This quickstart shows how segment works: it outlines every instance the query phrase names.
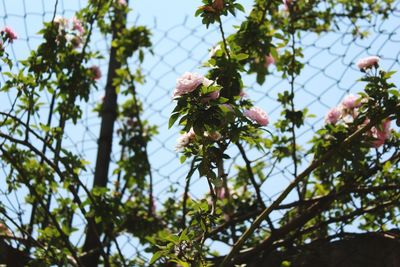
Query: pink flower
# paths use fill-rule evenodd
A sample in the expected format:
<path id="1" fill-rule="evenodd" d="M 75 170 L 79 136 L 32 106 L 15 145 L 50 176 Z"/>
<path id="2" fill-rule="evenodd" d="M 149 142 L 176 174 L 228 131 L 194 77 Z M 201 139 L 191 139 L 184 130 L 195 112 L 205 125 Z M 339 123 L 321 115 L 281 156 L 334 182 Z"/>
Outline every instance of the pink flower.
<path id="1" fill-rule="evenodd" d="M 390 132 L 391 131 L 390 127 L 391 121 L 388 119 L 387 119 L 383 121 L 383 123 L 378 127 L 372 127 L 370 131 L 372 137 L 376 139 L 372 142 L 372 146 L 376 148 L 377 148 L 383 145 L 387 139 L 389 139 L 391 135 Z"/>
<path id="2" fill-rule="evenodd" d="M 359 97 L 351 94 L 349 94 L 343 99 L 341 105 L 346 109 L 351 109 L 362 106 L 361 105 L 361 102 Z"/>
<path id="3" fill-rule="evenodd" d="M 219 98 L 220 94 L 220 90 L 216 91 L 215 91 L 210 94 L 210 99 L 213 100 L 217 100 L 215 99 Z"/>
<path id="4" fill-rule="evenodd" d="M 220 90 L 216 90 L 218 91 L 214 91 L 208 94 L 208 96 L 203 98 L 204 101 L 206 102 L 211 100 L 215 100 L 219 98 L 220 94 Z M 208 87 L 214 84 L 215 85 L 217 84 L 213 81 L 206 78 L 204 78 L 203 83 L 204 86 Z"/>
<path id="5" fill-rule="evenodd" d="M 370 56 L 359 60 L 356 65 L 360 70 L 364 70 L 372 67 L 377 65 L 379 63 L 380 59 L 379 57 L 375 56 Z"/>
<path id="6" fill-rule="evenodd" d="M 210 93 L 205 97 L 201 100 L 204 102 L 207 102 L 211 100 L 215 100 L 219 98 L 220 94 L 220 90 L 216 90 L 218 91 L 214 91 Z"/>
<path id="7" fill-rule="evenodd" d="M 265 56 L 265 61 L 264 65 L 267 69 L 269 67 L 269 65 L 274 64 L 275 64 L 275 60 L 271 54 L 267 55 L 269 56 Z"/>
<path id="8" fill-rule="evenodd" d="M 18 38 L 18 37 L 14 30 L 10 27 L 9 26 L 5 26 L 2 30 L 2 31 L 0 32 L 5 33 L 6 38 L 8 38 L 9 42 L 12 43 L 14 43 L 12 42 Z"/>
<path id="9" fill-rule="evenodd" d="M 242 90 L 241 90 L 239 94 L 240 98 L 244 98 L 248 96 L 246 92 Z"/>
<path id="10" fill-rule="evenodd" d="M 84 27 L 83 26 L 81 21 L 75 17 L 73 17 L 72 20 L 72 29 L 78 31 L 80 35 L 83 35 L 85 31 Z"/>
<path id="11" fill-rule="evenodd" d="M 218 131 L 212 132 L 210 133 L 206 131 L 205 133 L 204 131 L 204 136 L 209 138 L 214 141 L 219 141 L 222 137 L 222 136 Z"/>
<path id="12" fill-rule="evenodd" d="M 203 83 L 204 79 L 204 77 L 199 74 L 186 72 L 184 75 L 177 79 L 176 84 L 176 88 L 173 93 L 173 97 L 177 97 L 194 91 L 199 85 Z"/>
<path id="13" fill-rule="evenodd" d="M 127 4 L 126 0 L 117 0 L 117 3 L 122 6 L 127 6 Z"/>
<path id="14" fill-rule="evenodd" d="M 64 29 L 68 28 L 69 22 L 70 21 L 66 18 L 60 16 L 56 16 L 53 21 L 56 24 L 61 28 L 59 29 Z"/>
<path id="15" fill-rule="evenodd" d="M 190 131 L 186 133 L 184 133 L 178 138 L 176 148 L 177 151 L 181 151 L 190 143 L 195 139 L 196 135 L 193 129 L 190 129 Z"/>
<path id="16" fill-rule="evenodd" d="M 284 8 L 285 11 L 289 11 L 289 7 L 291 4 L 292 0 L 283 0 Z"/>
<path id="17" fill-rule="evenodd" d="M 216 190 L 216 195 L 219 199 L 223 199 L 227 197 L 226 191 L 224 187 L 217 187 Z"/>
<path id="18" fill-rule="evenodd" d="M 102 74 L 100 68 L 97 66 L 93 66 L 91 67 L 90 68 L 91 72 L 92 71 L 94 81 L 95 80 L 99 80 L 101 78 Z"/>
<path id="19" fill-rule="evenodd" d="M 214 81 L 204 77 L 203 80 L 202 84 L 207 87 L 211 86 L 212 84 L 216 84 Z"/>
<path id="20" fill-rule="evenodd" d="M 336 124 L 340 118 L 342 114 L 340 109 L 336 107 L 332 107 L 328 112 L 325 117 L 325 122 L 328 124 Z"/>
<path id="21" fill-rule="evenodd" d="M 269 121 L 269 119 L 267 114 L 265 111 L 258 107 L 253 107 L 249 110 L 245 110 L 243 114 L 247 117 L 259 124 L 263 126 L 264 126 L 268 125 Z"/>

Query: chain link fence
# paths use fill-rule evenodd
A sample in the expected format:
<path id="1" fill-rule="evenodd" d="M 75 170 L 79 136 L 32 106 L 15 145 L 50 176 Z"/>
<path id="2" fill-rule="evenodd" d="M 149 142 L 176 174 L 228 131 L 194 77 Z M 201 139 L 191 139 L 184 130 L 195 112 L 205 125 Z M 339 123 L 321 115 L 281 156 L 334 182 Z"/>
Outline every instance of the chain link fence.
<path id="1" fill-rule="evenodd" d="M 331 32 L 322 34 L 304 33 L 296 40 L 296 46 L 303 48 L 304 58 L 300 59 L 305 65 L 304 70 L 295 80 L 296 108 L 307 108 L 316 117 L 308 119 L 305 125 L 296 132 L 305 157 L 308 146 L 307 142 L 313 134 L 323 123 L 324 115 L 329 108 L 338 104 L 343 97 L 350 92 L 355 93 L 362 90 L 362 84 L 356 80 L 363 76 L 355 66 L 357 59 L 369 55 L 378 55 L 381 59 L 381 67 L 386 70 L 398 70 L 400 65 L 400 2 L 396 0 L 394 13 L 387 20 L 383 21 L 377 18 L 360 26 L 360 30 L 369 32 L 368 38 L 355 39 L 352 33 L 354 25 L 344 17 L 338 29 Z M 142 68 L 147 83 L 137 86 L 138 98 L 143 102 L 143 118 L 158 126 L 159 134 L 155 136 L 149 145 L 148 151 L 152 168 L 157 208 L 166 198 L 181 199 L 185 184 L 185 180 L 189 167 L 189 163 L 181 165 L 175 147 L 179 132 L 177 127 L 168 130 L 168 120 L 174 105 L 171 97 L 176 78 L 186 71 L 206 72 L 206 68 L 201 68 L 203 62 L 208 59 L 210 50 L 220 39 L 218 30 L 211 27 L 207 29 L 198 22 L 182 18 L 182 23 L 171 26 L 158 25 L 155 19 L 154 25 L 146 25 L 151 29 L 154 55 L 146 55 Z M 41 28 L 43 22 L 50 21 L 54 13 L 55 1 L 40 1 L 18 0 L 2 0 L 0 6 L 0 27 L 10 25 L 18 32 L 19 38 L 8 49 L 15 61 L 23 59 L 43 40 L 37 33 Z M 93 90 L 89 103 L 84 104 L 82 120 L 77 125 L 69 124 L 66 128 L 65 148 L 80 155 L 91 163 L 87 171 L 81 175 L 83 181 L 91 188 L 92 183 L 100 124 L 100 117 L 93 110 L 100 102 L 104 92 L 105 82 L 103 78 L 98 85 L 98 90 Z M 289 84 L 274 67 L 270 66 L 271 75 L 267 77 L 265 84 L 261 86 L 256 83 L 254 76 L 244 76 L 247 96 L 268 112 L 272 123 L 267 129 L 274 133 L 273 123 L 280 117 L 281 105 L 276 101 L 278 93 L 289 88 Z M 291 161 L 284 161 L 274 166 L 272 155 L 252 152 L 248 155 L 253 160 L 262 156 L 270 170 L 270 176 L 261 188 L 266 204 L 282 191 L 293 178 Z M 23 190 L 16 194 L 9 195 L 5 187 L 4 178 L 7 174 L 7 167 L 2 164 L 3 171 L 0 188 L 0 198 L 11 215 L 24 221 L 30 207 L 24 207 L 22 199 L 27 192 Z M 84 6 L 84 1 L 59 1 L 56 13 L 69 18 L 73 16 L 74 12 Z M 119 237 L 127 257 L 140 255 L 143 249 L 133 237 L 127 235 Z M 193 176 L 190 193 L 193 198 L 201 198 L 207 191 L 206 181 Z M 225 166 L 229 177 L 233 177 L 237 174 L 234 165 L 244 165 L 238 156 L 238 151 L 232 149 L 228 151 L 232 159 Z M 96 33 L 90 45 L 108 55 L 110 40 Z M 7 97 L 3 94 L 1 100 L 1 111 L 8 112 L 16 96 L 10 93 Z M 120 149 L 115 135 L 112 159 L 115 163 L 120 156 Z M 105 78 L 108 57 L 93 63 L 100 66 Z M 44 108 L 49 106 L 50 96 L 43 94 Z M 240 24 L 237 19 L 228 19 L 226 23 L 230 25 Z M 35 118 L 35 123 L 45 120 L 46 116 Z M 397 73 L 394 77 L 394 82 L 398 84 L 400 77 Z M 140 23 L 140 19 L 135 19 L 132 24 Z M 76 243 L 82 242 L 78 234 Z M 138 65 L 137 61 L 133 61 L 132 66 Z M 84 227 L 77 221 L 76 226 Z M 4 76 L 0 80 L 4 83 Z"/>

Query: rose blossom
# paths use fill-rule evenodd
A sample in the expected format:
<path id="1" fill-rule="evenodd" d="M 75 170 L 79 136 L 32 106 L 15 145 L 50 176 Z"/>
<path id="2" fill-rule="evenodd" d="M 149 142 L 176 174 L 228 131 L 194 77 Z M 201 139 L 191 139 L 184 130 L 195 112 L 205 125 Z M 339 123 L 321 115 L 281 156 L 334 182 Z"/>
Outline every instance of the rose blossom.
<path id="1" fill-rule="evenodd" d="M 82 35 L 83 35 L 85 31 L 84 27 L 82 25 L 81 21 L 75 17 L 73 17 L 72 20 L 73 27 L 72 28 L 73 30 L 77 30 L 81 36 Z"/>
<path id="2" fill-rule="evenodd" d="M 222 136 L 218 131 L 212 132 L 210 133 L 206 131 L 205 133 L 204 131 L 204 136 L 209 138 L 214 141 L 219 141 L 222 137 Z"/>
<path id="3" fill-rule="evenodd" d="M 1 32 L 4 32 L 10 43 L 13 43 L 13 40 L 16 40 L 18 38 L 16 33 L 15 32 L 11 27 L 7 26 L 5 26 L 2 30 Z"/>
<path id="4" fill-rule="evenodd" d="M 285 11 L 289 11 L 289 7 L 291 4 L 291 0 L 283 0 L 284 8 Z"/>
<path id="5" fill-rule="evenodd" d="M 191 92 L 195 90 L 199 85 L 203 83 L 204 79 L 205 78 L 201 75 L 196 73 L 185 72 L 184 75 L 177 79 L 176 84 L 176 88 L 173 93 L 173 97 L 177 97 Z"/>
<path id="6" fill-rule="evenodd" d="M 340 118 L 341 116 L 341 110 L 339 108 L 335 107 L 332 107 L 328 112 L 325 117 L 325 122 L 328 124 L 336 124 Z"/>
<path id="7" fill-rule="evenodd" d="M 269 65 L 274 64 L 275 64 L 275 60 L 271 54 L 267 55 L 269 56 L 265 56 L 265 61 L 264 65 L 267 69 L 269 67 Z"/>
<path id="8" fill-rule="evenodd" d="M 211 100 L 215 100 L 219 98 L 220 94 L 220 90 L 216 90 L 218 91 L 214 91 L 210 93 L 205 97 L 202 100 L 202 101 L 207 102 Z"/>
<path id="9" fill-rule="evenodd" d="M 207 97 L 203 98 L 204 101 L 216 100 L 220 95 L 220 90 L 216 90 L 218 91 L 214 91 L 210 93 L 209 93 Z M 216 84 L 215 82 L 206 78 L 204 78 L 203 83 L 204 86 L 208 87 L 212 85 L 213 84 L 217 85 Z"/>
<path id="10" fill-rule="evenodd" d="M 69 20 L 66 18 L 60 16 L 56 16 L 53 21 L 56 25 L 57 23 L 61 29 L 63 29 L 67 28 L 69 24 Z"/>
<path id="11" fill-rule="evenodd" d="M 214 81 L 204 77 L 203 80 L 202 84 L 207 87 L 208 87 L 215 83 Z"/>
<path id="12" fill-rule="evenodd" d="M 242 98 L 246 98 L 248 96 L 246 92 L 243 90 L 241 90 L 239 94 L 239 97 Z"/>
<path id="13" fill-rule="evenodd" d="M 360 70 L 364 70 L 372 67 L 378 64 L 380 60 L 380 58 L 376 56 L 370 56 L 359 60 L 356 65 Z"/>
<path id="14" fill-rule="evenodd" d="M 258 107 L 252 107 L 251 109 L 247 110 L 245 110 L 243 114 L 247 117 L 259 124 L 263 126 L 264 126 L 268 125 L 269 121 L 269 119 L 267 114 L 265 111 Z"/>
<path id="15" fill-rule="evenodd" d="M 176 148 L 177 151 L 182 151 L 184 147 L 186 147 L 189 143 L 195 139 L 195 133 L 193 129 L 190 129 L 190 131 L 186 133 L 184 133 L 178 138 Z"/>
<path id="16" fill-rule="evenodd" d="M 90 67 L 91 72 L 92 70 L 93 75 L 93 79 L 95 80 L 99 80 L 101 77 L 102 76 L 100 68 L 97 66 L 94 66 Z"/>
<path id="17" fill-rule="evenodd" d="M 216 190 L 216 195 L 219 199 L 223 199 L 227 197 L 226 191 L 224 187 L 217 187 Z"/>
<path id="18" fill-rule="evenodd" d="M 119 5 L 123 6 L 127 6 L 127 4 L 126 0 L 119 0 L 117 1 Z"/>
<path id="19" fill-rule="evenodd" d="M 372 142 L 372 146 L 376 148 L 380 147 L 381 146 L 385 143 L 386 140 L 390 138 L 390 131 L 391 131 L 390 127 L 391 121 L 388 119 L 387 119 L 379 126 L 381 127 L 372 127 L 370 131 L 372 137 L 376 139 Z"/>
<path id="20" fill-rule="evenodd" d="M 341 104 L 344 108 L 349 109 L 351 109 L 362 106 L 361 105 L 361 102 L 358 100 L 361 99 L 357 96 L 350 94 L 343 99 Z"/>

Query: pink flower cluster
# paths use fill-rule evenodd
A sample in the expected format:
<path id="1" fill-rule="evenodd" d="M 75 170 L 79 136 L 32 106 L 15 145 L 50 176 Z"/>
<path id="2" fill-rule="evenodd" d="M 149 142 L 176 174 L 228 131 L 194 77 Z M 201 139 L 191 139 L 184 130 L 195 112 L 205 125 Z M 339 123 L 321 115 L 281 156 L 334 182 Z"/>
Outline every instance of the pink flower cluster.
<path id="1" fill-rule="evenodd" d="M 60 43 L 61 38 L 65 38 L 76 48 L 78 48 L 82 44 L 85 32 L 85 29 L 83 25 L 82 21 L 75 17 L 72 17 L 71 22 L 72 20 L 72 25 L 70 28 L 70 22 L 67 18 L 59 16 L 56 16 L 53 21 L 54 24 L 57 25 L 58 29 L 58 36 L 56 41 L 58 45 Z"/>
<path id="2" fill-rule="evenodd" d="M 356 65 L 359 69 L 364 71 L 373 67 L 373 66 L 377 66 L 380 60 L 380 58 L 376 56 L 370 56 L 359 60 Z"/>
<path id="3" fill-rule="evenodd" d="M 346 96 L 345 96 L 341 103 L 340 103 L 338 107 L 334 107 L 329 110 L 325 117 L 325 122 L 328 124 L 334 124 L 338 123 L 341 118 L 345 123 L 351 123 L 355 118 L 358 114 L 358 112 L 357 108 L 361 106 L 361 99 L 354 95 L 350 94 Z"/>
<path id="4" fill-rule="evenodd" d="M 176 98 L 189 93 L 193 92 L 201 86 L 209 87 L 210 86 L 215 85 L 215 81 L 210 80 L 206 78 L 199 74 L 187 72 L 177 79 L 176 83 L 176 87 L 173 93 L 173 97 Z M 244 111 L 243 115 L 247 117 L 251 120 L 262 126 L 265 126 L 269 124 L 269 119 L 267 113 L 259 107 L 253 107 L 249 109 Z M 189 132 L 183 134 L 178 138 L 177 143 L 176 150 L 181 151 L 190 144 L 194 140 L 196 136 L 192 128 Z M 217 90 L 200 97 L 202 97 L 199 102 L 204 103 L 211 100 L 215 100 L 219 98 L 220 94 L 220 90 Z M 205 132 L 203 136 L 215 141 L 219 141 L 222 137 L 221 133 L 217 132 Z M 234 109 L 231 104 L 225 103 L 219 105 L 226 108 L 231 112 L 234 112 Z M 241 90 L 240 95 L 241 99 L 247 95 Z"/>
<path id="5" fill-rule="evenodd" d="M 364 100 L 359 97 L 350 94 L 345 97 L 339 105 L 338 107 L 334 107 L 330 109 L 327 113 L 325 117 L 325 122 L 328 124 L 333 124 L 342 123 L 347 124 L 352 123 L 359 113 L 358 109 L 362 104 Z M 372 127 L 367 134 L 375 139 L 371 145 L 376 148 L 384 144 L 386 140 L 390 138 L 390 120 L 386 119 L 377 127 Z M 368 119 L 363 123 L 368 123 L 370 119 Z"/>
<path id="6" fill-rule="evenodd" d="M 215 85 L 215 82 L 206 78 L 201 75 L 197 73 L 195 73 L 185 72 L 182 76 L 177 79 L 176 83 L 176 87 L 173 93 L 173 97 L 176 98 L 194 91 L 201 85 L 208 87 L 212 85 Z M 220 90 L 209 93 L 203 100 L 206 102 L 211 100 L 215 100 L 219 97 L 220 93 Z"/>
<path id="7" fill-rule="evenodd" d="M 1 34 L 4 34 L 7 41 L 8 39 L 9 43 L 14 43 L 12 42 L 18 38 L 18 37 L 14 30 L 10 27 L 9 26 L 5 26 L 1 31 Z"/>
<path id="8" fill-rule="evenodd" d="M 253 107 L 248 110 L 245 110 L 243 114 L 250 119 L 262 126 L 267 126 L 269 123 L 269 119 L 267 114 L 265 111 L 258 107 Z"/>

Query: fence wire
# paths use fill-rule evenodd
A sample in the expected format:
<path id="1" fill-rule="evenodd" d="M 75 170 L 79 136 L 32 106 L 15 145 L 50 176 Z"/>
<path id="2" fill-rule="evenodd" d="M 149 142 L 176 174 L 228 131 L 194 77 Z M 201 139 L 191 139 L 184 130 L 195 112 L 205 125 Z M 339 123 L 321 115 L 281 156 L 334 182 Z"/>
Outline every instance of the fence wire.
<path id="1" fill-rule="evenodd" d="M 154 55 L 146 55 L 142 68 L 146 83 L 137 87 L 139 98 L 143 103 L 143 118 L 158 126 L 159 134 L 154 137 L 148 148 L 154 181 L 154 190 L 158 206 L 167 198 L 181 199 L 189 164 L 181 165 L 175 147 L 179 131 L 177 127 L 168 130 L 168 120 L 174 105 L 171 97 L 176 78 L 186 71 L 207 72 L 201 65 L 209 56 L 209 51 L 220 39 L 217 28 L 206 28 L 198 22 L 182 18 L 182 23 L 168 27 L 155 23 L 147 26 L 151 29 Z M 362 76 L 355 64 L 357 59 L 369 55 L 378 55 L 381 59 L 381 67 L 386 70 L 398 70 L 400 57 L 400 1 L 395 1 L 395 10 L 389 19 L 383 21 L 377 18 L 369 23 L 364 23 L 360 29 L 369 31 L 370 35 L 363 39 L 355 39 L 352 33 L 353 24 L 345 18 L 340 22 L 340 30 L 322 34 L 304 33 L 296 41 L 296 46 L 303 48 L 304 58 L 300 60 L 305 64 L 304 70 L 295 80 L 296 108 L 307 108 L 315 117 L 307 120 L 305 125 L 297 131 L 299 142 L 304 148 L 303 153 L 308 149 L 307 141 L 322 124 L 324 115 L 329 108 L 338 104 L 343 97 L 350 92 L 355 93 L 362 90 L 362 84 L 356 81 Z M 44 1 L 14 0 L 12 6 L 9 0 L 2 0 L 0 11 L 0 27 L 11 24 L 18 33 L 19 37 L 9 49 L 15 62 L 24 58 L 43 40 L 37 33 L 41 28 L 43 22 L 51 20 L 54 12 L 54 1 Z M 105 82 L 103 78 L 98 85 L 99 89 L 92 92 L 89 103 L 84 105 L 84 115 L 78 125 L 68 124 L 66 130 L 65 148 L 80 155 L 91 163 L 87 171 L 81 175 L 84 182 L 91 188 L 97 147 L 97 140 L 100 128 L 100 117 L 93 110 L 100 102 L 104 92 Z M 282 110 L 280 104 L 276 101 L 278 93 L 289 88 L 289 82 L 283 79 L 274 66 L 270 66 L 271 73 L 263 86 L 259 86 L 255 81 L 255 77 L 247 75 L 244 80 L 248 97 L 268 112 L 272 123 L 267 129 L 274 133 L 273 122 L 278 119 Z M 268 179 L 261 188 L 266 204 L 282 191 L 293 178 L 292 171 L 292 162 L 284 162 L 274 167 Z M 6 174 L 6 168 L 3 164 L 1 182 L 1 200 L 11 214 L 16 218 L 25 216 L 20 212 L 29 214 L 29 209 L 22 204 L 23 197 L 27 192 L 22 191 L 12 195 L 7 194 L 3 181 Z M 136 239 L 128 235 L 118 237 L 127 256 L 146 255 Z M 57 14 L 67 17 L 72 17 L 75 11 L 84 6 L 84 1 L 59 1 Z M 200 198 L 208 191 L 204 180 L 195 177 L 192 181 L 190 194 L 194 198 Z M 228 177 L 233 177 L 237 174 L 234 165 L 244 165 L 238 156 L 238 151 L 233 149 L 228 152 L 232 159 L 226 165 Z M 90 45 L 108 55 L 110 40 L 97 34 Z M 7 112 L 15 97 L 10 93 L 7 99 L 1 99 L 1 110 Z M 250 154 L 251 160 L 263 156 L 268 168 L 272 166 L 273 158 L 269 155 L 261 155 L 255 152 Z M 112 159 L 114 164 L 119 157 L 118 137 L 115 135 Z M 108 58 L 97 61 L 105 77 Z M 43 95 L 44 105 L 49 107 L 50 97 Z M 227 24 L 239 24 L 238 20 L 228 19 Z M 394 77 L 394 83 L 400 82 L 400 78 L 397 73 Z M 76 243 L 83 242 L 78 234 Z M 131 24 L 140 23 L 140 19 L 136 19 Z M 75 226 L 85 227 L 78 221 Z M 44 118 L 36 118 L 38 122 Z"/>

